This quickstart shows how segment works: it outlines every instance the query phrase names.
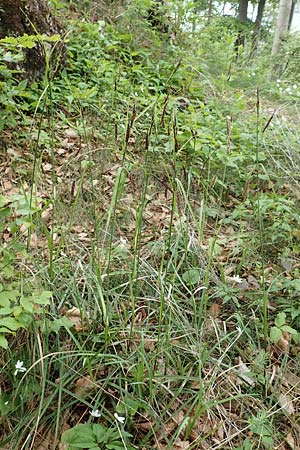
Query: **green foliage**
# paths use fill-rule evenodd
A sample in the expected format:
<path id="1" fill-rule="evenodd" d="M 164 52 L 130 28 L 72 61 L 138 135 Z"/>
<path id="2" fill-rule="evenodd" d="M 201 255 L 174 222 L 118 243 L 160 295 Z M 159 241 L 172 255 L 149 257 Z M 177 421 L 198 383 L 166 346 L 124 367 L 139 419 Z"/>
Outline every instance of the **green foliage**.
<path id="1" fill-rule="evenodd" d="M 122 431 L 122 436 L 123 440 L 121 439 L 119 431 L 113 428 L 108 428 L 100 424 L 80 424 L 64 432 L 62 436 L 62 442 L 68 444 L 69 444 L 68 450 L 84 449 L 95 450 L 134 450 L 132 446 L 128 445 L 125 446 L 123 442 L 128 440 L 131 436 L 128 432 Z"/>
<path id="2" fill-rule="evenodd" d="M 280 340 L 284 331 L 294 336 L 298 337 L 298 331 L 293 328 L 289 326 L 286 322 L 286 313 L 284 312 L 279 312 L 275 319 L 275 326 L 271 327 L 270 334 L 270 338 L 273 343 L 277 344 Z"/>
<path id="3" fill-rule="evenodd" d="M 17 279 L 15 266 L 18 255 L 25 257 L 27 253 L 21 243 L 16 239 L 21 228 L 27 230 L 33 227 L 32 217 L 38 210 L 38 202 L 41 200 L 34 197 L 30 200 L 30 195 L 23 195 L 15 194 L 9 197 L 0 196 L 0 217 L 5 220 L 2 221 L 2 232 L 8 228 L 12 236 L 8 245 L 3 246 L 0 252 L 1 259 L 0 274 L 0 346 L 4 348 L 8 348 L 8 342 L 5 336 L 8 334 L 15 334 L 21 328 L 28 330 L 36 314 L 45 312 L 40 306 L 45 306 L 50 304 L 51 292 L 47 291 L 35 291 L 28 293 L 22 288 L 20 288 Z"/>
<path id="4" fill-rule="evenodd" d="M 258 437 L 262 444 L 265 449 L 270 449 L 274 448 L 274 431 L 269 419 L 265 412 L 261 412 L 256 416 L 251 417 L 249 420 L 250 430 Z"/>

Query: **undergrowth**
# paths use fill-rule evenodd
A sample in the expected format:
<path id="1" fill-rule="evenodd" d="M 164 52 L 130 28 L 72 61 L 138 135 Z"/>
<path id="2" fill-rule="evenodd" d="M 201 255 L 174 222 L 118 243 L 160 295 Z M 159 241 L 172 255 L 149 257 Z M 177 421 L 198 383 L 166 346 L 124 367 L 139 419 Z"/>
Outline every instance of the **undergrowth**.
<path id="1" fill-rule="evenodd" d="M 139 3 L 106 22 L 95 14 L 93 22 L 72 17 L 67 20 L 68 63 L 58 78 L 45 77 L 43 81 L 30 84 L 20 80 L 6 63 L 22 58 L 21 46 L 34 45 L 35 39 L 1 41 L 0 123 L 3 136 L 0 208 L 1 225 L 0 314 L 1 379 L 0 402 L 2 447 L 8 449 L 219 449 L 246 449 L 298 447 L 299 443 L 299 347 L 300 311 L 298 299 L 300 282 L 299 263 L 299 132 L 294 124 L 299 118 L 296 100 L 289 95 L 296 90 L 291 63 L 282 79 L 273 80 L 269 75 L 268 40 L 252 56 L 251 31 L 245 49 L 236 54 L 235 44 L 238 30 L 225 18 L 200 24 L 192 32 L 185 29 L 182 11 L 172 18 L 168 35 L 147 22 L 147 4 Z"/>

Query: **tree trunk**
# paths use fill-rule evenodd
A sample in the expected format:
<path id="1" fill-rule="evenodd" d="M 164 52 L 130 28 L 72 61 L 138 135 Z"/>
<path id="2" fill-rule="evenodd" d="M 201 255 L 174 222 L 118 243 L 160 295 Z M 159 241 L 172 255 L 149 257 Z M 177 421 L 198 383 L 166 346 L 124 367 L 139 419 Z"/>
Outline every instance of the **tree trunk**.
<path id="1" fill-rule="evenodd" d="M 37 34 L 50 36 L 54 34 L 63 35 L 63 28 L 57 19 L 51 13 L 46 0 L 1 0 L 0 7 L 0 39 L 8 36 L 37 35 Z M 41 43 L 37 42 L 34 48 L 24 50 L 24 61 L 18 64 L 18 69 L 21 65 L 21 77 L 31 80 L 40 79 L 45 74 L 46 62 L 45 47 Z M 49 43 L 45 43 L 51 53 L 50 66 L 54 72 L 58 72 L 66 58 L 66 48 L 62 41 L 57 44 Z"/>
<path id="2" fill-rule="evenodd" d="M 209 0 L 208 3 L 207 13 L 207 17 L 208 21 L 210 21 L 212 17 L 213 7 L 213 0 Z"/>
<path id="3" fill-rule="evenodd" d="M 239 1 L 238 14 L 238 19 L 242 22 L 246 22 L 247 20 L 248 4 L 248 0 L 241 0 Z"/>
<path id="4" fill-rule="evenodd" d="M 272 54 L 275 55 L 279 53 L 280 47 L 283 40 L 288 31 L 288 28 L 291 11 L 292 5 L 292 0 L 280 0 L 279 10 L 276 28 L 275 31 L 272 49 Z"/>
<path id="5" fill-rule="evenodd" d="M 255 22 L 255 26 L 258 34 L 259 30 L 260 32 L 261 27 L 264 10 L 265 8 L 266 0 L 259 0 L 258 6 L 256 19 Z"/>
<path id="6" fill-rule="evenodd" d="M 294 13 L 295 10 L 296 0 L 295 1 L 293 0 L 292 3 L 292 5 L 290 14 L 289 18 L 288 31 L 290 31 L 292 25 Z"/>

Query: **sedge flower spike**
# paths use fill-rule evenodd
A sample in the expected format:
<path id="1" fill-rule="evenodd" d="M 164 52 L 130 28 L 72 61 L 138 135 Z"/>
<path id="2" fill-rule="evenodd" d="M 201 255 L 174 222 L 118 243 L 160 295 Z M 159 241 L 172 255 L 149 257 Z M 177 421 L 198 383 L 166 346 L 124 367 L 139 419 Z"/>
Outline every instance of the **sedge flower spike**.
<path id="1" fill-rule="evenodd" d="M 115 412 L 114 415 L 115 419 L 122 424 L 126 423 L 125 422 L 125 417 L 119 416 L 117 412 Z"/>
<path id="2" fill-rule="evenodd" d="M 24 367 L 24 362 L 19 360 L 18 360 L 16 364 L 15 365 L 15 369 L 16 369 L 14 373 L 14 376 L 16 376 L 19 372 L 22 373 L 26 372 L 26 367 Z"/>

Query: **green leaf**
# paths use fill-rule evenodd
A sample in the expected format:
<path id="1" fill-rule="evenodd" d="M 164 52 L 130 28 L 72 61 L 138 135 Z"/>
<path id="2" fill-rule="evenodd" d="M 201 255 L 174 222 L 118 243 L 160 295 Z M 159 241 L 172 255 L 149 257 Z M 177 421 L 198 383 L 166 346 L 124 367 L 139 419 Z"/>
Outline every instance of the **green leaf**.
<path id="1" fill-rule="evenodd" d="M 283 325 L 281 328 L 282 331 L 285 331 L 293 335 L 297 335 L 298 334 L 297 330 L 296 330 L 291 327 L 287 325 Z"/>
<path id="2" fill-rule="evenodd" d="M 1 208 L 0 211 L 0 218 L 4 218 L 9 216 L 10 215 L 12 211 L 11 212 L 11 208 L 7 207 L 3 208 Z"/>
<path id="3" fill-rule="evenodd" d="M 0 305 L 5 307 L 9 307 L 10 305 L 10 301 L 16 301 L 16 298 L 19 293 L 19 292 L 14 290 L 10 291 L 5 290 L 5 291 L 0 292 Z"/>
<path id="4" fill-rule="evenodd" d="M 77 448 L 81 450 L 84 449 L 91 449 L 97 447 L 97 442 L 94 434 L 92 430 L 92 424 L 80 424 L 64 432 L 61 439 L 62 443 L 66 443 L 77 449 Z"/>
<path id="5" fill-rule="evenodd" d="M 30 313 L 33 313 L 34 309 L 34 305 L 31 299 L 24 297 L 23 296 L 20 300 L 20 304 L 24 309 L 26 311 Z"/>
<path id="6" fill-rule="evenodd" d="M 199 283 L 201 279 L 201 273 L 199 269 L 194 268 L 187 271 L 182 275 L 182 277 L 184 281 L 187 285 L 194 285 Z"/>
<path id="7" fill-rule="evenodd" d="M 271 449 L 275 448 L 274 447 L 274 441 L 272 437 L 268 435 L 263 435 L 261 438 L 262 442 L 266 448 Z"/>
<path id="8" fill-rule="evenodd" d="M 8 315 L 12 313 L 13 309 L 14 308 L 10 308 L 5 307 L 1 308 L 0 309 L 0 315 Z"/>
<path id="9" fill-rule="evenodd" d="M 117 432 L 117 437 L 119 437 L 118 432 L 112 429 L 108 429 L 100 424 L 93 424 L 93 431 L 97 443 L 107 443 Z"/>
<path id="10" fill-rule="evenodd" d="M 1 208 L 8 205 L 11 201 L 9 198 L 4 196 L 0 194 L 0 208 Z"/>
<path id="11" fill-rule="evenodd" d="M 7 349 L 8 347 L 8 342 L 6 338 L 1 334 L 0 335 L 0 347 L 5 348 L 3 349 Z"/>
<path id="12" fill-rule="evenodd" d="M 13 318 L 9 317 L 2 319 L 0 319 L 0 325 L 1 327 L 5 327 L 10 330 L 15 331 L 20 328 L 23 327 L 24 329 L 24 326 L 20 322 Z"/>
<path id="13" fill-rule="evenodd" d="M 279 313 L 276 317 L 275 321 L 275 325 L 279 328 L 283 326 L 286 322 L 286 314 L 283 312 Z"/>
<path id="14" fill-rule="evenodd" d="M 272 327 L 270 333 L 270 338 L 273 343 L 277 344 L 280 339 L 282 335 L 282 333 L 281 329 L 276 327 Z"/>
<path id="15" fill-rule="evenodd" d="M 32 299 L 33 303 L 43 305 L 48 305 L 50 304 L 50 300 L 52 297 L 52 292 L 50 291 L 42 291 L 44 292 L 34 294 L 32 295 Z"/>
<path id="16" fill-rule="evenodd" d="M 49 331 L 52 332 L 58 333 L 61 327 L 66 328 L 68 329 L 74 326 L 75 324 L 69 319 L 65 316 L 55 320 L 52 322 L 50 322 Z"/>

